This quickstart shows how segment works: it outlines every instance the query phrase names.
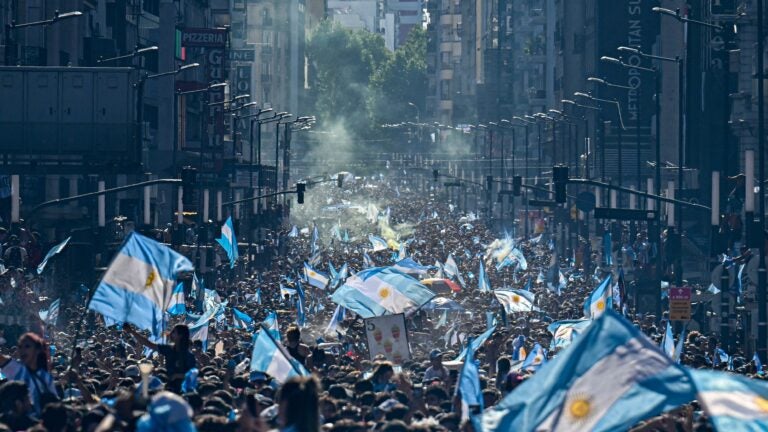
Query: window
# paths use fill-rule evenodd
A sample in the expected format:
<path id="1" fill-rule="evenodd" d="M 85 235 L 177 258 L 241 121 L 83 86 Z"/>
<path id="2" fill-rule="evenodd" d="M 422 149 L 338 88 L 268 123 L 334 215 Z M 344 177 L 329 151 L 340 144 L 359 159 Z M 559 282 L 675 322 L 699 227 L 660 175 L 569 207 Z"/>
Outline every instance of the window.
<path id="1" fill-rule="evenodd" d="M 160 0 L 143 0 L 143 9 L 146 13 L 147 12 L 156 16 L 159 16 L 159 8 Z"/>
<path id="2" fill-rule="evenodd" d="M 443 100 L 450 100 L 450 89 L 451 85 L 450 80 L 441 80 L 440 83 L 440 99 Z"/>

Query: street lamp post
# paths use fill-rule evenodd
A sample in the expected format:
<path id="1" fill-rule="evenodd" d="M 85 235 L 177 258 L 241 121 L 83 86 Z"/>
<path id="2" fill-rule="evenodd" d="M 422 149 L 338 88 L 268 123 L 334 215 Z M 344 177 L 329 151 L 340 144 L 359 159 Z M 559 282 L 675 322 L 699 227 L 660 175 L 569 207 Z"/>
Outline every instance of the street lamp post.
<path id="1" fill-rule="evenodd" d="M 685 138 L 684 131 L 685 123 L 684 103 L 685 85 L 684 76 L 685 62 L 681 56 L 678 56 L 674 59 L 658 56 L 649 55 L 637 50 L 637 54 L 643 57 L 651 58 L 669 62 L 676 61 L 678 68 L 678 102 L 679 106 L 678 125 L 678 139 L 679 143 L 678 154 L 678 187 L 682 192 L 684 184 L 684 175 Z M 658 7 L 652 7 L 653 11 L 662 15 L 669 16 L 684 24 L 693 24 L 714 29 L 721 30 L 722 26 L 688 18 L 680 13 L 680 9 L 673 11 L 669 9 Z M 683 280 L 682 257 L 680 252 L 676 259 L 675 282 L 677 286 L 682 286 Z M 682 220 L 682 206 L 677 205 L 675 210 L 677 222 L 677 235 L 681 238 L 683 231 Z M 762 0 L 758 0 L 758 15 L 762 8 Z M 687 43 L 687 26 L 684 32 L 684 43 Z M 762 26 L 758 23 L 758 37 L 762 31 Z M 759 59 L 761 59 L 763 53 L 759 52 Z M 763 327 L 767 324 L 763 320 Z M 759 39 L 758 44 L 762 43 Z"/>
<path id="2" fill-rule="evenodd" d="M 523 181 L 526 181 L 530 175 L 529 170 L 529 125 L 533 124 L 535 123 L 531 121 L 519 116 L 514 116 L 513 119 L 519 121 L 523 123 L 525 138 L 525 173 L 523 177 Z M 529 203 L 527 197 L 527 191 L 526 189 L 525 208 L 525 220 L 524 225 L 526 239 L 530 236 L 529 224 Z"/>
<path id="3" fill-rule="evenodd" d="M 590 167 L 589 169 L 591 149 L 589 133 L 589 119 L 585 114 L 582 118 L 584 122 L 585 131 L 584 144 L 584 156 L 585 154 L 584 166 L 585 178 L 590 179 Z M 603 110 L 599 107 L 580 104 L 572 100 L 565 99 L 560 102 L 565 106 L 567 105 L 576 108 L 581 108 L 599 112 Z"/>
<path id="4" fill-rule="evenodd" d="M 14 19 L 5 28 L 6 33 L 5 66 L 13 66 L 18 60 L 19 55 L 18 50 L 18 44 L 13 41 L 12 35 L 16 29 L 41 26 L 46 27 L 60 21 L 67 19 L 79 17 L 84 14 L 80 11 L 74 11 L 62 13 L 56 10 L 53 17 L 50 19 L 32 22 L 17 24 Z"/>

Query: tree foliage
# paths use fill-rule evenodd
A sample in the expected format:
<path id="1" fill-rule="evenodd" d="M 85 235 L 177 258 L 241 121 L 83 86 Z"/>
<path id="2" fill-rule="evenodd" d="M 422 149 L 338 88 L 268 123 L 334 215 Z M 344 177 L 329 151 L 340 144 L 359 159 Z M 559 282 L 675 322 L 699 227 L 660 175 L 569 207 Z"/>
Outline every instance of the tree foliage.
<path id="1" fill-rule="evenodd" d="M 411 102 L 423 109 L 426 85 L 426 34 L 421 28 L 412 30 L 406 43 L 394 53 L 386 49 L 382 36 L 362 30 L 349 30 L 327 19 L 314 30 L 307 44 L 307 56 L 311 66 L 310 95 L 320 127 L 341 126 L 359 138 L 367 139 L 380 137 L 382 123 L 408 120 L 413 118 L 415 111 L 407 102 Z"/>

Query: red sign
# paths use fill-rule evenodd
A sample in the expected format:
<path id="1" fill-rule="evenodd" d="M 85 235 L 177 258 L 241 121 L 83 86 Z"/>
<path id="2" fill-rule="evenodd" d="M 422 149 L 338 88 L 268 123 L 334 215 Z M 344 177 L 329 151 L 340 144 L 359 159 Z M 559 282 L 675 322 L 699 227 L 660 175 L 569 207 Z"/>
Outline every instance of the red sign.
<path id="1" fill-rule="evenodd" d="M 669 292 L 669 297 L 670 301 L 674 300 L 678 300 L 691 301 L 691 287 L 670 287 Z"/>

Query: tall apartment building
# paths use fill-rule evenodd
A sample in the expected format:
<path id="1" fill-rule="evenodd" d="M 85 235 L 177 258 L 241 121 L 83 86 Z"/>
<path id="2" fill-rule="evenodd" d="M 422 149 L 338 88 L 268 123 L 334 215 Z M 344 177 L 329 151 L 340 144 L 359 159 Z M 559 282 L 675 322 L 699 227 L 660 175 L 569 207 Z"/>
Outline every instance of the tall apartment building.
<path id="1" fill-rule="evenodd" d="M 392 35 L 393 43 L 393 49 L 396 49 L 406 41 L 409 33 L 413 29 L 423 25 L 424 17 L 424 5 L 422 0 L 385 0 L 384 8 L 384 12 L 387 16 L 392 15 L 392 19 L 394 26 L 394 34 Z"/>
<path id="2" fill-rule="evenodd" d="M 328 18 L 338 23 L 345 28 L 366 30 L 373 33 L 379 33 L 383 9 L 380 0 L 327 0 L 327 12 Z"/>
<path id="3" fill-rule="evenodd" d="M 461 87 L 460 62 L 462 54 L 460 35 L 462 27 L 462 19 L 459 1 L 453 0 L 429 0 L 427 4 L 428 21 L 427 26 L 427 62 L 428 88 L 426 104 L 427 108 L 426 117 L 445 125 L 453 125 L 456 105 L 456 98 Z"/>

